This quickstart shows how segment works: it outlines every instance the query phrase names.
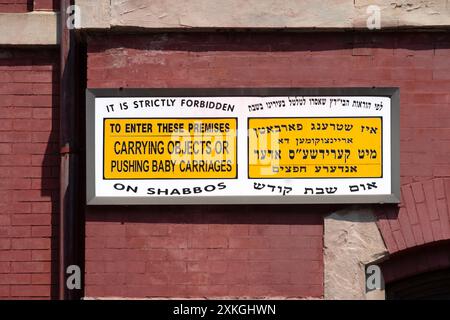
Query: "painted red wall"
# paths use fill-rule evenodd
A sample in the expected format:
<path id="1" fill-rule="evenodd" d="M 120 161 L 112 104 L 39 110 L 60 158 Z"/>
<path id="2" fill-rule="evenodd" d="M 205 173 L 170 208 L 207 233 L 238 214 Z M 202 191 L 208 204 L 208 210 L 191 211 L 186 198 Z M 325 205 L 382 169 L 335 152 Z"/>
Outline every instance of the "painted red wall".
<path id="1" fill-rule="evenodd" d="M 0 0 L 0 13 L 23 13 L 31 11 L 58 11 L 60 7 L 60 0 Z"/>
<path id="2" fill-rule="evenodd" d="M 57 225 L 59 174 L 58 137 L 58 74 L 57 67 L 58 51 L 6 49 L 0 49 L 0 268 L 0 298 L 49 298 L 54 295 L 52 285 L 57 274 Z"/>
<path id="3" fill-rule="evenodd" d="M 101 36 L 89 38 L 88 47 L 88 88 L 145 87 L 312 87 L 394 86 L 401 89 L 401 185 L 450 175 L 450 78 L 449 35 L 441 33 L 386 33 L 382 34 L 326 33 L 303 34 L 285 33 L 185 33 L 185 34 Z M 320 297 L 323 293 L 323 263 L 322 254 L 323 214 L 331 212 L 331 208 L 295 206 L 219 206 L 160 207 L 88 207 L 86 217 L 86 296 L 125 296 L 132 297 L 271 296 Z"/>
<path id="4" fill-rule="evenodd" d="M 58 11 L 60 8 L 60 4 L 61 0 L 34 0 L 33 3 L 33 10 L 38 11 L 40 10 L 45 11 Z"/>
<path id="5" fill-rule="evenodd" d="M 88 52 L 88 87 L 174 87 L 353 86 L 399 86 L 401 91 L 401 179 L 404 203 L 398 213 L 388 214 L 379 225 L 391 253 L 430 242 L 448 239 L 443 212 L 449 213 L 448 177 L 450 173 L 450 63 L 450 36 L 441 33 L 339 34 L 242 34 L 236 33 L 196 34 L 90 37 Z M 331 212 L 333 208 L 296 206 L 160 206 L 156 207 L 94 207 L 86 209 L 86 296 L 167 297 L 238 296 L 258 296 L 321 297 L 323 292 L 322 230 L 324 214 Z M 0 298 L 54 297 L 57 266 L 58 159 L 57 140 L 58 116 L 57 51 L 2 49 L 0 53 L 0 206 Z M 419 216 L 415 226 L 408 212 Z"/>
<path id="6" fill-rule="evenodd" d="M 0 0 L 0 13 L 21 13 L 31 11 L 33 6 L 33 0 Z"/>

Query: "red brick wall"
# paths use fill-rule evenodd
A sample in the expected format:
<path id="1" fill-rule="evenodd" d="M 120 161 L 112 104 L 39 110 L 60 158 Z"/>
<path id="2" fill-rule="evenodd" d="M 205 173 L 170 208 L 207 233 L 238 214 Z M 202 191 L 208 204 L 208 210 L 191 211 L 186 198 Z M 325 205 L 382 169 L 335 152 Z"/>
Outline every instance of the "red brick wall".
<path id="1" fill-rule="evenodd" d="M 0 0 L 0 13 L 19 13 L 31 11 L 33 7 L 33 0 Z"/>
<path id="2" fill-rule="evenodd" d="M 34 0 L 33 3 L 33 9 L 36 11 L 41 11 L 39 10 L 48 11 L 58 11 L 60 8 L 60 4 L 61 0 Z"/>
<path id="3" fill-rule="evenodd" d="M 401 89 L 401 185 L 450 175 L 450 35 L 441 33 L 341 34 L 228 33 L 156 35 L 96 37 L 90 39 L 88 49 L 88 87 L 262 87 L 395 86 Z M 89 208 L 86 218 L 86 296 L 179 296 L 274 296 L 319 297 L 323 294 L 322 217 L 327 208 L 295 206 L 256 207 L 252 206 L 230 207 L 199 207 Z"/>
<path id="4" fill-rule="evenodd" d="M 163 297 L 260 296 L 320 297 L 323 293 L 322 230 L 322 214 L 313 208 L 303 209 L 293 206 L 184 206 L 132 208 L 92 208 L 88 211 L 86 227 L 86 296 Z"/>
<path id="5" fill-rule="evenodd" d="M 0 13 L 23 13 L 35 10 L 36 11 L 58 11 L 60 7 L 60 0 L 0 0 Z"/>
<path id="6" fill-rule="evenodd" d="M 0 49 L 0 211 L 0 298 L 50 298 L 53 294 L 52 285 L 57 274 L 57 244 L 56 231 L 59 178 L 58 135 L 58 107 L 57 64 L 58 51 L 37 51 L 37 50 Z"/>

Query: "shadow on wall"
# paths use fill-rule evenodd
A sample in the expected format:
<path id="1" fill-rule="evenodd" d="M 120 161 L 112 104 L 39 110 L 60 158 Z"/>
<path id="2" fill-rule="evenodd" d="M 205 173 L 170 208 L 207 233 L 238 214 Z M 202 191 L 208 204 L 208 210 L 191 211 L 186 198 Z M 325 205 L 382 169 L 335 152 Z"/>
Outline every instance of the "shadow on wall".
<path id="1" fill-rule="evenodd" d="M 47 148 L 42 164 L 42 174 L 44 178 L 49 173 L 54 179 L 54 184 L 51 189 L 46 186 L 43 178 L 41 187 L 42 195 L 50 195 L 52 204 L 51 221 L 52 228 L 51 245 L 51 299 L 57 299 L 59 295 L 59 239 L 60 201 L 60 195 L 59 191 L 60 187 L 60 166 L 59 143 L 59 126 L 60 89 L 59 82 L 60 78 L 59 71 L 59 58 L 51 60 L 52 70 L 52 128 L 49 137 Z M 59 57 L 57 50 L 54 56 Z M 48 168 L 52 168 L 52 173 L 50 173 Z"/>
<path id="2" fill-rule="evenodd" d="M 149 206 L 88 206 L 86 210 L 87 214 L 86 221 L 145 223 L 202 224 L 253 224 L 294 225 L 299 224 L 306 225 L 310 224 L 315 225 L 323 223 L 323 215 L 334 211 L 344 207 L 344 205 L 281 205 L 192 205 L 176 206 L 172 205 L 164 206 L 159 205 Z"/>
<path id="3" fill-rule="evenodd" d="M 143 36 L 138 34 L 121 36 L 113 35 L 91 35 L 89 49 L 91 53 L 100 52 L 113 48 L 128 48 L 140 50 L 153 50 L 199 52 L 231 51 L 266 52 L 285 52 L 302 51 L 320 54 L 338 52 L 346 49 L 353 50 L 353 54 L 357 56 L 372 56 L 371 49 L 402 49 L 416 51 L 444 48 L 450 47 L 450 34 L 442 32 L 431 35 L 425 32 L 421 33 L 416 32 L 397 34 L 399 33 L 384 33 L 362 32 L 330 33 L 320 32 L 320 41 L 317 41 L 317 33 L 295 33 L 278 31 L 272 32 L 254 32 L 238 33 L 230 31 L 222 32 L 164 33 Z M 101 37 L 103 41 L 95 41 L 97 37 Z"/>
<path id="4" fill-rule="evenodd" d="M 425 245 L 404 251 L 393 255 L 381 264 L 384 278 L 386 282 L 387 296 L 388 299 L 433 299 L 433 296 L 437 296 L 441 295 L 440 300 L 446 295 L 446 299 L 450 294 L 450 254 L 450 241 L 447 240 Z M 429 273 L 444 272 L 447 270 L 445 276 L 432 279 L 428 277 Z"/>

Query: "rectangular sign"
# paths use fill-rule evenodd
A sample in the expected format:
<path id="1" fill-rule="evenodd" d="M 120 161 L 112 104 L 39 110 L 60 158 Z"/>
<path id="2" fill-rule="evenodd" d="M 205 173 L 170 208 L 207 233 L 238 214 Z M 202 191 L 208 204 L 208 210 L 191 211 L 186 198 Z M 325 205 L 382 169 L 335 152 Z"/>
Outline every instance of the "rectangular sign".
<path id="1" fill-rule="evenodd" d="M 171 118 L 152 119 L 144 118 L 110 118 L 104 120 L 104 179 L 120 180 L 135 179 L 232 179 L 237 177 L 237 150 L 236 140 L 237 118 L 193 118 L 189 119 Z"/>
<path id="2" fill-rule="evenodd" d="M 399 201 L 399 94 L 397 88 L 323 88 L 317 89 L 274 88 L 264 89 L 87 89 L 87 204 L 220 204 L 303 203 L 395 203 Z"/>
<path id="3" fill-rule="evenodd" d="M 260 179 L 265 178 L 277 179 L 284 178 L 382 178 L 382 117 L 373 117 L 331 118 L 325 117 L 323 118 L 249 118 L 249 141 L 248 145 L 249 155 L 248 170 L 250 178 Z"/>

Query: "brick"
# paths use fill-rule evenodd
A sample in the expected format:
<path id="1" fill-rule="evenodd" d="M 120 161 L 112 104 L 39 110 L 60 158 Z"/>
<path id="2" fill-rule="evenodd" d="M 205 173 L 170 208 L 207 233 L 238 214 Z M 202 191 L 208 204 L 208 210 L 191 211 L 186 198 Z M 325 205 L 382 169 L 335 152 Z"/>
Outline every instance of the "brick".
<path id="1" fill-rule="evenodd" d="M 126 235 L 131 237 L 152 236 L 163 236 L 168 235 L 168 226 L 163 224 L 141 225 L 143 224 L 134 224 L 130 225 L 126 225 Z"/>
<path id="2" fill-rule="evenodd" d="M 200 262 L 188 262 L 187 265 L 187 271 L 190 272 L 200 272 L 213 273 L 211 274 L 218 273 L 225 273 L 227 270 L 227 262 L 225 261 L 202 261 Z"/>
<path id="3" fill-rule="evenodd" d="M 12 165 L 17 166 L 30 166 L 31 164 L 31 155 L 27 155 L 25 154 L 23 155 L 2 155 L 0 158 L 0 166 L 8 166 Z"/>
<path id="4" fill-rule="evenodd" d="M 47 214 L 17 214 L 12 217 L 11 224 L 14 225 L 28 225 L 43 226 L 50 225 L 51 223 L 51 216 Z"/>
<path id="5" fill-rule="evenodd" d="M 50 249 L 50 239 L 46 238 L 27 238 L 23 239 L 20 238 L 16 239 L 12 239 L 12 249 Z"/>
<path id="6" fill-rule="evenodd" d="M 0 153 L 1 155 L 6 154 L 11 154 L 12 152 L 12 148 L 11 144 L 7 143 L 0 143 Z"/>
<path id="7" fill-rule="evenodd" d="M 46 95 L 4 95 L 0 102 L 0 106 L 17 107 L 51 107 L 53 102 L 53 96 L 49 95 L 45 96 Z M 21 119 L 21 116 L 17 117 Z"/>
<path id="8" fill-rule="evenodd" d="M 31 118 L 32 112 L 31 108 L 27 107 L 2 107 L 2 112 L 0 116 L 0 118 L 5 119 L 26 119 L 24 120 Z"/>
<path id="9" fill-rule="evenodd" d="M 416 203 L 420 203 L 425 201 L 424 193 L 422 188 L 422 184 L 420 183 L 414 183 L 410 186 L 412 186 L 412 189 L 414 197 Z"/>
<path id="10" fill-rule="evenodd" d="M 413 224 L 412 229 L 417 245 L 421 245 L 425 243 L 425 240 L 423 234 L 422 229 L 420 225 L 414 225 Z"/>
<path id="11" fill-rule="evenodd" d="M 447 214 L 448 210 L 448 205 L 444 199 L 438 199 L 437 202 L 437 209 L 441 225 L 442 235 L 444 239 L 449 239 L 450 237 L 450 219 Z"/>
<path id="12" fill-rule="evenodd" d="M 222 249 L 214 248 L 212 249 L 207 249 L 205 252 L 207 256 L 207 260 L 228 260 L 226 261 L 235 260 L 245 260 L 250 259 L 249 252 L 253 252 L 256 250 L 242 249 Z M 191 259 L 185 259 L 188 261 Z"/>
<path id="13" fill-rule="evenodd" d="M 227 236 L 225 237 L 240 236 L 248 236 L 249 234 L 249 226 L 244 224 L 234 224 L 230 225 L 218 224 L 210 224 L 208 228 L 208 230 L 209 234 Z"/>
<path id="14" fill-rule="evenodd" d="M 60 185 L 60 180 L 57 178 L 34 178 L 32 179 L 31 180 L 31 184 L 30 189 L 47 190 L 58 190 Z"/>
<path id="15" fill-rule="evenodd" d="M 437 166 L 433 166 L 433 176 L 438 177 L 450 177 L 450 165 L 435 165 Z"/>
<path id="16" fill-rule="evenodd" d="M 25 178 L 40 177 L 42 174 L 42 169 L 35 167 L 35 168 L 27 166 L 23 167 L 16 166 L 18 167 L 0 167 L 0 177 L 5 178 L 3 177 L 9 178 L 7 177 L 16 178 Z M 22 185 L 18 183 L 19 187 L 15 188 L 10 188 L 11 190 L 18 189 L 24 189 L 24 188 L 19 186 Z M 24 182 L 23 179 L 14 179 L 15 184 L 16 183 L 20 181 Z M 32 182 L 28 179 L 24 179 L 29 183 Z M 26 189 L 30 189 L 30 185 L 28 184 Z M 28 192 L 25 189 L 24 192 Z"/>
<path id="17" fill-rule="evenodd" d="M 4 213 L 5 214 L 17 213 L 21 214 L 26 213 L 31 213 L 31 204 L 29 203 L 14 203 L 4 204 L 0 203 L 0 212 Z"/>
<path id="18" fill-rule="evenodd" d="M 0 3 L 0 12 L 11 13 L 24 13 L 28 11 L 28 9 L 27 2 L 23 0 L 19 0 L 15 2 L 14 1 L 10 1 L 5 3 Z"/>
<path id="19" fill-rule="evenodd" d="M 9 239 L 4 239 L 0 238 L 0 250 L 7 250 L 11 248 L 11 240 Z"/>
<path id="20" fill-rule="evenodd" d="M 7 250 L 2 252 L 0 256 L 0 261 L 8 262 L 19 261 L 30 261 L 31 259 L 31 252 L 28 250 Z"/>
<path id="21" fill-rule="evenodd" d="M 11 219 L 9 215 L 4 214 L 0 214 L 0 226 L 9 225 L 10 225 Z"/>
<path id="22" fill-rule="evenodd" d="M 160 237 L 154 236 L 156 237 L 151 237 L 147 239 L 148 246 L 151 248 L 161 248 L 165 249 L 174 248 L 187 248 L 188 246 L 188 241 L 186 238 L 174 237 Z"/>
<path id="23" fill-rule="evenodd" d="M 189 242 L 189 247 L 192 248 L 227 248 L 228 246 L 228 240 L 226 237 L 217 235 L 218 236 L 214 236 L 208 235 L 210 236 L 200 237 L 191 237 L 190 241 Z"/>
<path id="24" fill-rule="evenodd" d="M 286 235 L 290 234 L 290 226 L 288 225 L 256 225 L 252 226 L 249 226 L 249 234 L 250 236 L 255 235 L 262 235 L 260 236 L 269 235 Z"/>
<path id="25" fill-rule="evenodd" d="M 86 249 L 92 249 L 105 248 L 106 244 L 106 240 L 104 238 L 98 237 L 86 237 L 86 244 L 85 242 Z"/>
<path id="26" fill-rule="evenodd" d="M 89 236 L 97 236 L 116 237 L 125 236 L 126 227 L 124 225 L 120 224 L 94 224 L 90 223 L 92 224 L 87 224 L 86 229 L 86 235 Z"/>
<path id="27" fill-rule="evenodd" d="M 51 108 L 33 108 L 32 113 L 32 117 L 35 119 L 52 119 L 53 117 L 54 110 Z"/>
<path id="28" fill-rule="evenodd" d="M 405 241 L 402 234 L 400 230 L 397 230 L 393 232 L 393 236 L 396 242 L 397 246 L 399 250 L 403 250 L 407 248 Z"/>
<path id="29" fill-rule="evenodd" d="M 34 214 L 41 213 L 50 213 L 56 210 L 55 205 L 51 202 L 34 202 L 32 203 L 31 204 L 31 209 L 30 213 L 36 213 Z"/>
<path id="30" fill-rule="evenodd" d="M 86 261 L 85 264 L 85 270 L 86 274 L 93 273 L 104 273 L 106 269 L 106 267 L 105 269 L 106 263 L 104 262 L 97 262 L 99 261 L 94 262 L 90 261 Z"/>
<path id="31" fill-rule="evenodd" d="M 10 262 L 0 262 L 0 274 L 3 273 L 9 273 L 11 269 L 11 265 Z"/>
<path id="32" fill-rule="evenodd" d="M 435 241 L 443 240 L 444 239 L 442 233 L 440 221 L 433 220 L 435 221 L 431 221 L 431 227 L 433 235 L 433 237 Z"/>
<path id="33" fill-rule="evenodd" d="M 187 285 L 191 284 L 204 285 L 210 284 L 214 285 L 213 279 L 218 275 L 223 275 L 221 274 L 211 274 L 199 272 L 190 272 L 186 273 L 170 273 L 167 275 L 168 281 L 167 280 L 169 287 L 180 285 Z"/>
<path id="34" fill-rule="evenodd" d="M 178 272 L 181 273 L 187 272 L 187 262 L 181 261 L 168 261 L 164 262 L 156 261 L 150 261 L 146 263 L 146 268 L 145 272 L 150 273 L 163 273 L 167 272 L 174 273 Z"/>
<path id="35" fill-rule="evenodd" d="M 419 215 L 419 219 L 423 234 L 425 242 L 425 243 L 432 242 L 433 240 L 433 235 L 431 227 L 431 225 L 428 214 L 428 210 L 425 204 L 422 203 L 417 205 L 417 209 L 420 214 Z"/>
<path id="36" fill-rule="evenodd" d="M 11 228 L 10 226 L 9 234 L 11 238 L 19 238 L 30 237 L 31 235 L 31 228 L 28 226 L 12 226 Z"/>
<path id="37" fill-rule="evenodd" d="M 31 282 L 34 286 L 34 284 L 43 285 L 47 285 L 54 284 L 54 280 L 53 282 L 51 278 L 52 277 L 50 273 L 40 273 L 42 274 L 36 273 L 38 274 L 31 274 Z"/>
<path id="38" fill-rule="evenodd" d="M 414 225 L 418 223 L 418 215 L 412 191 L 411 186 L 402 186 L 401 190 L 403 198 L 404 199 L 408 214 L 410 223 Z"/>
<path id="39" fill-rule="evenodd" d="M 53 75 L 51 72 L 43 71 L 35 71 L 29 72 L 21 71 L 17 71 L 13 73 L 12 77 L 12 81 L 13 81 L 17 83 L 51 83 L 53 79 Z"/>
<path id="40" fill-rule="evenodd" d="M 437 220 L 439 219 L 435 196 L 434 184 L 432 180 L 428 180 L 430 181 L 426 181 L 423 183 L 423 187 L 425 195 L 429 216 L 431 220 Z"/>
<path id="41" fill-rule="evenodd" d="M 406 243 L 406 247 L 412 247 L 416 245 L 416 243 L 411 227 L 408 217 L 406 208 L 400 208 L 398 216 L 398 219 L 400 223 L 401 227 L 401 231 L 404 237 L 404 239 Z"/>
<path id="42" fill-rule="evenodd" d="M 122 237 L 106 237 L 106 248 L 126 248 L 127 244 L 126 238 Z"/>
<path id="43" fill-rule="evenodd" d="M 126 273 L 124 272 L 131 273 L 144 273 L 146 270 L 146 266 L 145 262 L 134 261 L 130 262 L 126 261 L 116 261 L 112 262 L 106 262 L 105 266 L 106 266 L 105 272 L 110 273 L 114 273 L 121 272 Z"/>
<path id="44" fill-rule="evenodd" d="M 144 249 L 146 250 L 138 249 L 127 249 L 125 255 L 126 259 L 129 261 L 152 261 L 167 260 L 169 256 L 171 260 L 175 260 L 173 254 L 173 250 L 188 250 L 186 249 L 174 249 L 170 250 L 162 249 Z M 192 250 L 188 252 L 193 255 Z M 179 260 L 184 260 L 183 258 Z"/>
<path id="45" fill-rule="evenodd" d="M 39 94 L 50 95 L 54 95 L 58 93 L 59 91 L 59 87 L 57 84 L 53 83 L 34 83 L 30 84 L 32 87 L 31 92 L 34 94 L 41 95 Z M 19 84 L 22 85 L 24 84 Z"/>
<path id="46" fill-rule="evenodd" d="M 33 226 L 31 229 L 31 233 L 32 237 L 50 237 L 52 234 L 52 227 L 50 226 Z"/>
<path id="47" fill-rule="evenodd" d="M 33 250 L 32 253 L 32 261 L 51 261 L 52 259 L 52 252 L 49 250 Z M 55 255 L 56 257 L 56 254 Z"/>
<path id="48" fill-rule="evenodd" d="M 11 296 L 16 297 L 48 297 L 50 294 L 50 290 L 49 286 L 43 285 L 34 285 L 30 286 L 18 285 L 12 285 L 11 288 Z"/>
<path id="49" fill-rule="evenodd" d="M 27 274 L 15 274 L 8 273 L 4 274 L 0 274 L 0 285 L 4 285 L 19 284 L 26 285 L 31 283 L 31 275 Z"/>
<path id="50" fill-rule="evenodd" d="M 37 11 L 41 10 L 46 11 L 56 11 L 58 10 L 60 6 L 60 2 L 59 1 L 49 0 L 34 0 L 33 10 Z"/>
<path id="51" fill-rule="evenodd" d="M 8 285 L 0 285 L 0 297 L 9 297 L 10 295 L 10 286 Z M 2 5 L 0 5 L 0 13 L 2 10 Z"/>
<path id="52" fill-rule="evenodd" d="M 13 125 L 14 130 L 19 131 L 28 131 L 26 132 L 35 131 L 43 131 L 47 132 L 52 130 L 52 128 L 53 124 L 51 120 L 47 119 L 41 120 L 43 119 L 33 119 L 31 120 L 14 120 Z M 32 145 L 34 144 L 28 144 L 28 146 Z"/>
<path id="53" fill-rule="evenodd" d="M 0 181 L 0 190 L 25 190 L 30 188 L 31 187 L 31 183 L 30 179 L 15 178 L 9 179 L 2 178 Z M 1 177 L 1 172 L 0 175 Z"/>
<path id="54" fill-rule="evenodd" d="M 11 265 L 11 271 L 15 273 L 37 273 L 50 272 L 51 267 L 50 262 L 44 262 L 41 261 L 37 262 L 12 262 Z"/>
<path id="55" fill-rule="evenodd" d="M 11 119 L 6 119 L 2 121 L 2 126 L 0 126 L 0 132 L 5 131 L 12 131 L 13 129 L 13 120 Z"/>
<path id="56" fill-rule="evenodd" d="M 16 190 L 18 191 L 14 191 L 14 199 L 19 202 L 23 201 L 24 202 L 46 202 L 51 201 L 51 194 L 47 193 L 43 194 L 40 190 Z"/>
<path id="57" fill-rule="evenodd" d="M 170 296 L 170 291 L 168 285 L 158 285 L 150 286 L 138 285 L 136 286 L 127 286 L 122 294 L 118 294 L 118 289 L 114 287 L 109 296 L 117 296 L 138 297 L 166 297 Z"/>

